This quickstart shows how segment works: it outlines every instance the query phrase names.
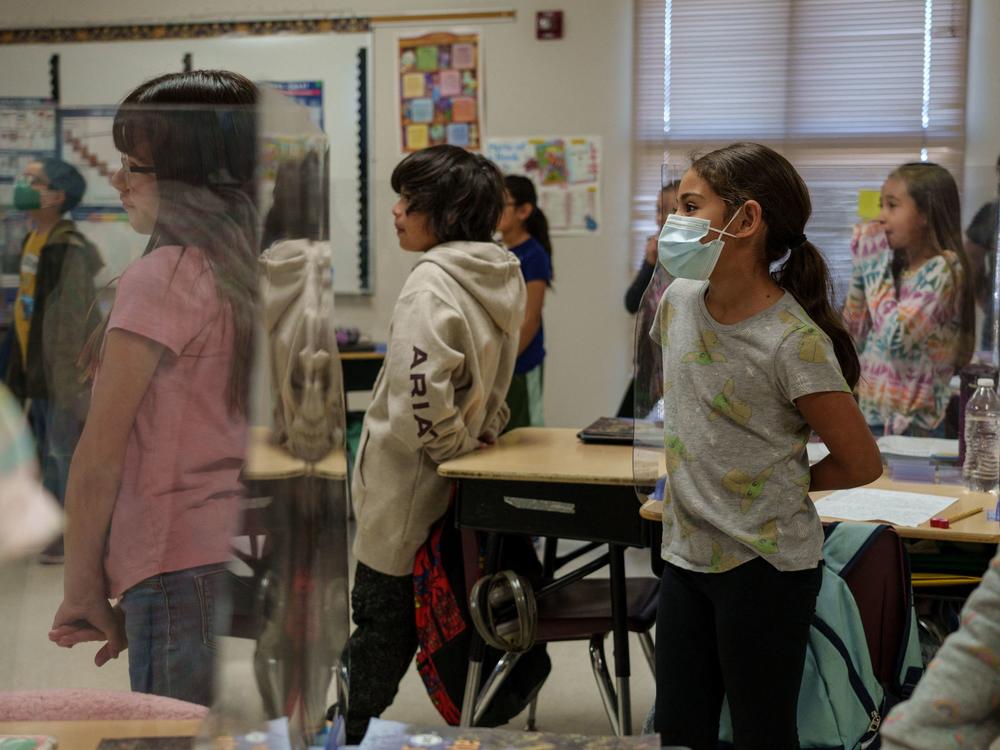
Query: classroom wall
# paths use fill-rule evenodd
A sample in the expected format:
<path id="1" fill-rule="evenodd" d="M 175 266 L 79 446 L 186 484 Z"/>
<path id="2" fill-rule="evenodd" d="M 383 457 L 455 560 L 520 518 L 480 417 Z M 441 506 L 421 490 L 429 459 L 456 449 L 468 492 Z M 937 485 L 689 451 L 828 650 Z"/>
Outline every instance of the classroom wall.
<path id="1" fill-rule="evenodd" d="M 603 229 L 598 236 L 561 238 L 554 240 L 555 287 L 547 296 L 544 318 L 548 353 L 545 376 L 546 421 L 552 426 L 580 426 L 615 410 L 631 373 L 632 322 L 621 302 L 630 274 L 627 252 L 630 176 L 632 0 L 510 0 L 498 3 L 492 0 L 349 0 L 342 4 L 315 3 L 308 0 L 175 0 L 171 3 L 137 2 L 125 5 L 115 0 L 88 0 L 83 4 L 60 0 L 5 1 L 1 25 L 13 27 L 60 26 L 219 20 L 357 13 L 373 15 L 436 11 L 516 9 L 517 21 L 478 23 L 484 39 L 485 105 L 486 134 L 497 136 L 579 134 L 602 136 L 604 151 L 602 190 Z M 394 199 L 387 181 L 399 157 L 395 124 L 394 43 L 397 33 L 428 30 L 430 26 L 403 25 L 377 28 L 374 35 L 373 239 L 374 294 L 366 298 L 338 298 L 338 318 L 384 340 L 393 304 L 414 259 L 398 250 L 390 212 Z M 565 39 L 540 43 L 534 39 L 534 12 L 555 8 L 564 10 Z"/>
<path id="2" fill-rule="evenodd" d="M 1000 150 L 1000 77 L 997 73 L 1000 68 L 1000 3 L 994 0 L 971 0 L 970 11 L 969 60 L 967 86 L 966 138 L 963 219 L 966 224 L 983 203 L 996 197 L 997 177 L 995 166 Z"/>

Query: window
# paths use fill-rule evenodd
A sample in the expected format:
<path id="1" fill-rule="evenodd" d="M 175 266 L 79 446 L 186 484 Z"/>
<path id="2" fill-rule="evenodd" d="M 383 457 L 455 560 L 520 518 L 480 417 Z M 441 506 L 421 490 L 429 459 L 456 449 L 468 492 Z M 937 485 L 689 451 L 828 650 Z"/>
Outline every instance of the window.
<path id="1" fill-rule="evenodd" d="M 806 234 L 825 252 L 840 291 L 850 275 L 849 232 L 855 221 L 858 189 L 878 189 L 887 173 L 898 164 L 923 158 L 947 166 L 961 186 L 964 137 L 967 0 L 636 0 L 633 234 L 636 266 L 640 260 L 644 237 L 655 230 L 653 215 L 663 161 L 679 167 L 688 163 L 690 154 L 743 139 L 766 143 L 789 158 L 808 183 L 814 209 Z"/>

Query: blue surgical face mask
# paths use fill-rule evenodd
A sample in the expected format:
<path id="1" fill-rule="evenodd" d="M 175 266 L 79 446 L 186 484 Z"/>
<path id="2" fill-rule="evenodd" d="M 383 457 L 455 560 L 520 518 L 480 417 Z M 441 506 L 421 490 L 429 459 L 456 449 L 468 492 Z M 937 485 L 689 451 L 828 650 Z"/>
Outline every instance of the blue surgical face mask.
<path id="1" fill-rule="evenodd" d="M 720 237 L 707 243 L 699 241 L 711 232 L 730 237 L 736 237 L 726 231 L 738 214 L 738 210 L 722 230 L 711 228 L 710 219 L 672 214 L 668 216 L 658 239 L 658 257 L 660 262 L 672 277 L 696 280 L 707 280 L 716 266 L 724 245 L 724 240 Z"/>

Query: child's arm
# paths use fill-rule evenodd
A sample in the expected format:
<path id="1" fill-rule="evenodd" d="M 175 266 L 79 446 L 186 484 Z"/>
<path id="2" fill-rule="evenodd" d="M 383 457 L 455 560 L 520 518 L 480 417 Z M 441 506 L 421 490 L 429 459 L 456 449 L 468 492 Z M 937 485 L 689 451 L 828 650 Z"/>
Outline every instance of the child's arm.
<path id="1" fill-rule="evenodd" d="M 389 419 L 394 437 L 415 449 L 422 448 L 437 464 L 474 450 L 480 442 L 469 431 L 462 414 L 455 402 L 454 379 L 456 372 L 464 366 L 466 357 L 460 347 L 469 346 L 467 324 L 460 312 L 445 303 L 431 292 L 417 292 L 400 299 L 394 312 L 392 331 L 386 363 L 389 393 L 388 402 Z"/>
<path id="2" fill-rule="evenodd" d="M 530 344 L 542 326 L 542 311 L 546 286 L 546 280 L 533 280 L 526 283 L 527 295 L 527 300 L 525 308 L 525 316 L 520 328 L 518 355 L 524 352 Z"/>
<path id="3" fill-rule="evenodd" d="M 929 666 L 910 699 L 896 706 L 881 726 L 882 747 L 888 750 L 935 750 L 955 746 L 954 738 L 962 737 L 962 747 L 987 747 L 1000 733 L 1000 721 L 996 708 L 1000 698 L 1000 597 L 1000 558 L 994 557 L 981 584 L 969 598 L 962 611 L 960 629 L 949 636 Z"/>
<path id="4" fill-rule="evenodd" d="M 807 394 L 795 400 L 795 404 L 805 420 L 824 442 L 831 453 L 811 468 L 810 491 L 843 489 L 867 484 L 876 480 L 882 473 L 883 469 L 880 454 L 873 437 L 851 393 L 830 391 Z"/>
<path id="5" fill-rule="evenodd" d="M 847 328 L 856 345 L 862 346 L 871 327 L 871 316 L 867 307 L 863 275 L 863 264 L 856 259 L 852 264 L 852 271 L 850 284 L 843 308 L 843 317 Z"/>

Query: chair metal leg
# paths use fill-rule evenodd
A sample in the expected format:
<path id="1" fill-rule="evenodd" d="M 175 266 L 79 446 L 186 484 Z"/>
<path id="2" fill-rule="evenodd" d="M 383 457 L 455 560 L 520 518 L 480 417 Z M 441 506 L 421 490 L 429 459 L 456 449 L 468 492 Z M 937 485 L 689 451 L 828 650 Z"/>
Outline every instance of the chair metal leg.
<path id="1" fill-rule="evenodd" d="M 621 737 L 618 715 L 618 700 L 607 665 L 604 650 L 604 635 L 593 635 L 590 641 L 589 649 L 591 660 L 592 668 L 597 685 L 613 734 Z"/>
<path id="2" fill-rule="evenodd" d="M 648 630 L 638 633 L 640 644 L 652 674 L 655 679 L 655 653 L 654 644 Z"/>
<path id="3" fill-rule="evenodd" d="M 525 730 L 526 731 L 533 732 L 537 730 L 536 720 L 538 701 L 539 697 L 537 692 L 530 704 Z"/>
<path id="4" fill-rule="evenodd" d="M 460 727 L 469 727 L 473 726 L 473 717 L 477 700 L 477 690 L 480 678 L 482 666 L 482 662 L 470 660 L 464 694 L 460 722 Z"/>
<path id="5" fill-rule="evenodd" d="M 506 652 L 501 657 L 483 687 L 476 702 L 473 718 L 473 725 L 477 727 L 496 693 L 520 658 L 523 653 Z"/>

